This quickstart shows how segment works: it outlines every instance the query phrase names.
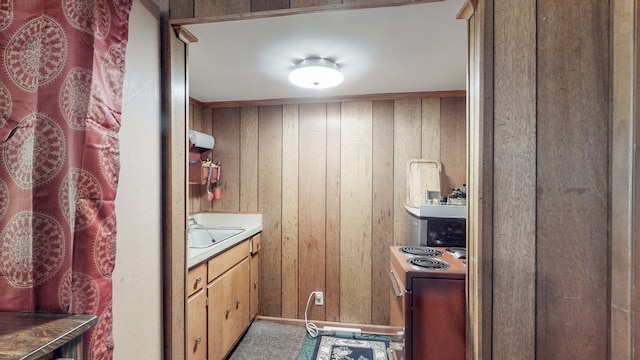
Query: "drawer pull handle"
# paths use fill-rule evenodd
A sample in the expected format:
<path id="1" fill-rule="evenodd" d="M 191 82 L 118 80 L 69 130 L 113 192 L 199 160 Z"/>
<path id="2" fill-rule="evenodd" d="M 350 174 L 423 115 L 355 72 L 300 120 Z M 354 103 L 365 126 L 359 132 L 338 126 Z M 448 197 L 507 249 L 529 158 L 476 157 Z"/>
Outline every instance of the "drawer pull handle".
<path id="1" fill-rule="evenodd" d="M 254 281 L 254 289 L 257 289 L 257 281 Z"/>
<path id="2" fill-rule="evenodd" d="M 238 300 L 240 299 L 236 300 L 236 309 L 238 309 L 240 304 L 240 300 Z"/>
<path id="3" fill-rule="evenodd" d="M 387 270 L 392 287 L 396 298 L 399 298 L 403 296 L 403 292 L 401 291 L 399 286 L 393 274 L 392 270 L 388 269 Z"/>
<path id="4" fill-rule="evenodd" d="M 228 318 L 231 311 L 232 311 L 231 308 L 227 308 L 225 312 L 225 318 Z"/>
<path id="5" fill-rule="evenodd" d="M 200 284 L 202 282 L 202 278 L 203 277 L 199 276 L 195 279 L 196 284 Z"/>
<path id="6" fill-rule="evenodd" d="M 200 344 L 202 340 L 200 336 L 198 338 L 197 336 L 196 343 L 196 344 Z"/>

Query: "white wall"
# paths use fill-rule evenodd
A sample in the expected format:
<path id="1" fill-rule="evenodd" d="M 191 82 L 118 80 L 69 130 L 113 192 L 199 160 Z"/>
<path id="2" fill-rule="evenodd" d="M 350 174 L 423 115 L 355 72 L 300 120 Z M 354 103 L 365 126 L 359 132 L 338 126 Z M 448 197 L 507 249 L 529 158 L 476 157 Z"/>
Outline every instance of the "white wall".
<path id="1" fill-rule="evenodd" d="M 160 104 L 159 20 L 138 0 L 134 0 L 129 23 L 129 42 L 127 47 L 120 143 L 121 168 L 116 202 L 117 222 L 117 246 L 116 265 L 113 277 L 113 325 L 115 348 L 114 359 L 162 359 L 162 269 L 161 246 L 161 167 Z"/>

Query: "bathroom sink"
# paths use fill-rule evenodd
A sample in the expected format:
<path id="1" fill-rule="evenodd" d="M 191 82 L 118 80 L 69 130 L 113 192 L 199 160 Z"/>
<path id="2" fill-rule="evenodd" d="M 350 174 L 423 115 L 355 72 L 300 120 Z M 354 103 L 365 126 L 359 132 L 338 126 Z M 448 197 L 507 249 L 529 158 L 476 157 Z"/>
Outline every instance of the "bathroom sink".
<path id="1" fill-rule="evenodd" d="M 222 241 L 231 237 L 244 231 L 244 229 L 235 229 L 213 228 L 208 228 L 205 227 L 201 228 L 195 228 L 189 229 L 188 233 L 189 245 L 190 248 L 206 248 L 211 246 L 218 242 Z"/>

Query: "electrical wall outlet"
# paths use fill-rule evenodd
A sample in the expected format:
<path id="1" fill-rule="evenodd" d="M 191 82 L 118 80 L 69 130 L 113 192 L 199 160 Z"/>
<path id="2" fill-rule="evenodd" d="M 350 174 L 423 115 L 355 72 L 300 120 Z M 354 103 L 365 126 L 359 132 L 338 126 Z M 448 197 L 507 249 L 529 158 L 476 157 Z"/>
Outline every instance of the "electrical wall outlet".
<path id="1" fill-rule="evenodd" d="M 320 305 L 320 306 L 324 305 L 324 295 L 322 291 L 316 291 L 315 294 L 315 305 Z"/>

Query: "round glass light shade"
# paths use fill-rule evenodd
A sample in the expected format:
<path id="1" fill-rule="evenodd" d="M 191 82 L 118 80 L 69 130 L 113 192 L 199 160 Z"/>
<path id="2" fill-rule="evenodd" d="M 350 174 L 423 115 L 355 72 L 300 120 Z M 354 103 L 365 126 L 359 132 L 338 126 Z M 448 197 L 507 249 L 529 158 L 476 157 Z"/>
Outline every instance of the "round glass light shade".
<path id="1" fill-rule="evenodd" d="M 301 87 L 317 89 L 323 89 L 338 85 L 343 81 L 344 77 L 336 63 L 328 59 L 316 58 L 311 59 L 305 59 L 296 64 L 289 76 L 289 80 L 294 84 Z"/>

